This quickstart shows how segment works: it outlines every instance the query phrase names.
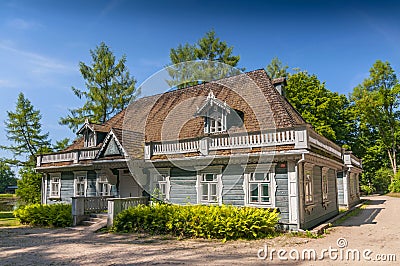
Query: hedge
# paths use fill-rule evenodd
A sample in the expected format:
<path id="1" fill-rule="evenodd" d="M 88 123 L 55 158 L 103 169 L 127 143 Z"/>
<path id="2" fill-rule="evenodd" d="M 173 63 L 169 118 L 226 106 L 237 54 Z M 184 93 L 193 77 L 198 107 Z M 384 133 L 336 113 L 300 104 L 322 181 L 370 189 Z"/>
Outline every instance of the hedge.
<path id="1" fill-rule="evenodd" d="M 113 231 L 118 232 L 146 232 L 152 234 L 170 234 L 181 237 L 189 237 L 212 238 L 227 240 L 240 239 L 258 239 L 272 236 L 276 232 L 275 227 L 279 219 L 279 214 L 276 210 L 248 207 L 236 207 L 228 205 L 217 206 L 195 205 L 188 205 L 184 206 L 158 203 L 151 206 L 141 205 L 127 209 L 117 215 L 114 221 Z"/>
<path id="2" fill-rule="evenodd" d="M 13 212 L 14 216 L 23 224 L 28 224 L 38 226 L 44 226 L 63 227 L 72 226 L 72 216 L 71 212 L 72 208 L 70 204 L 53 204 L 49 205 L 35 204 L 30 205 L 22 206 Z"/>

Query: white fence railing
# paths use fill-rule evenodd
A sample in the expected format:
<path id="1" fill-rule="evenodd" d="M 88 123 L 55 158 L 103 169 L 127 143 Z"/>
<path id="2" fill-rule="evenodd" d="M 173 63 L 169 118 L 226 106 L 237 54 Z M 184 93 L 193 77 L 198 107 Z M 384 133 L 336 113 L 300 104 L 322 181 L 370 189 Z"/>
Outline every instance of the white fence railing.
<path id="1" fill-rule="evenodd" d="M 295 144 L 295 130 L 288 130 L 286 131 L 282 131 L 274 132 L 243 135 L 214 136 L 210 136 L 206 142 L 203 142 L 209 150 L 216 150 L 231 149 L 249 147 L 254 147 L 273 146 L 280 145 Z M 201 143 L 204 139 L 202 140 L 193 140 L 177 141 L 173 142 L 169 141 L 160 143 L 152 143 L 151 148 L 152 148 L 151 155 L 186 153 L 191 152 L 198 152 L 202 148 Z"/>
<path id="2" fill-rule="evenodd" d="M 149 198 L 147 197 L 129 197 L 127 198 L 116 198 L 108 199 L 108 217 L 107 224 L 108 226 L 112 226 L 114 218 L 121 212 L 131 207 L 137 206 L 142 204 L 146 206 L 149 202 Z"/>
<path id="3" fill-rule="evenodd" d="M 96 156 L 99 150 L 100 149 L 87 149 L 89 150 L 84 150 L 68 152 L 64 152 L 45 155 L 39 155 L 37 158 L 37 166 L 41 166 L 41 164 L 60 162 L 63 162 L 72 161 L 75 163 L 82 160 L 88 160 L 95 159 Z"/>
<path id="4" fill-rule="evenodd" d="M 256 134 L 231 136 L 222 137 L 210 138 L 210 150 L 229 149 L 249 147 L 255 147 L 270 146 L 291 144 L 295 144 L 295 137 L 294 130 L 287 131 L 275 132 Z"/>
<path id="5" fill-rule="evenodd" d="M 199 149 L 199 141 L 197 140 L 190 140 L 192 141 L 175 142 L 171 142 L 157 143 L 153 145 L 153 153 L 154 155 L 163 154 L 184 153 L 191 152 L 197 152 Z"/>

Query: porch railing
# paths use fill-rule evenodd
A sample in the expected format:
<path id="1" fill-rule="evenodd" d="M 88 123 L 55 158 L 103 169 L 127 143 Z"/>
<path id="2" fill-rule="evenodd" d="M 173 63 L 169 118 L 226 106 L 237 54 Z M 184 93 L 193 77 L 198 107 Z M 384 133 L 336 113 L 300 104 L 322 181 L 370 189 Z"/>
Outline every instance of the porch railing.
<path id="1" fill-rule="evenodd" d="M 112 226 L 114 218 L 121 212 L 124 210 L 130 208 L 128 207 L 133 207 L 141 204 L 145 205 L 149 204 L 148 197 L 129 197 L 127 198 L 116 198 L 108 199 L 108 215 L 107 226 Z"/>
<path id="2" fill-rule="evenodd" d="M 103 212 L 107 211 L 108 204 L 107 199 L 113 198 L 110 196 L 108 197 L 72 197 L 72 208 L 73 224 L 74 226 L 80 223 L 90 215 L 88 214 L 95 213 Z"/>
<path id="3" fill-rule="evenodd" d="M 70 161 L 76 163 L 83 160 L 90 160 L 95 159 L 96 156 L 99 150 L 100 149 L 88 149 L 84 150 L 67 152 L 53 153 L 55 154 L 39 155 L 37 158 L 37 167 L 40 167 L 42 164 L 60 162 L 66 162 Z"/>

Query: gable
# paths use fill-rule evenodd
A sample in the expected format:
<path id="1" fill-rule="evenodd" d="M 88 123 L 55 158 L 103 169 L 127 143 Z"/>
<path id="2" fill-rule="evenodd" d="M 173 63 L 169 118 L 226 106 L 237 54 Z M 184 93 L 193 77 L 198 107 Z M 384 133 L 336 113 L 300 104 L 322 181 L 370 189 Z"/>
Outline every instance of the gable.
<path id="1" fill-rule="evenodd" d="M 123 154 L 117 144 L 115 138 L 112 138 L 109 142 L 107 146 L 107 147 L 104 152 L 104 156 L 108 156 L 123 155 Z"/>

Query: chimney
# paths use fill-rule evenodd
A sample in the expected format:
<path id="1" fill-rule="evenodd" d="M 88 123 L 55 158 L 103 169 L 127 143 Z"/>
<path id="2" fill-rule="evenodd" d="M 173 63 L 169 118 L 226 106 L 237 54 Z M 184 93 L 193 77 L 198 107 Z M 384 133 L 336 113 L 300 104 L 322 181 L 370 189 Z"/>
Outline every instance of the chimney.
<path id="1" fill-rule="evenodd" d="M 285 96 L 285 86 L 287 85 L 285 77 L 282 77 L 278 78 L 272 79 L 272 83 L 276 90 L 283 96 Z"/>

